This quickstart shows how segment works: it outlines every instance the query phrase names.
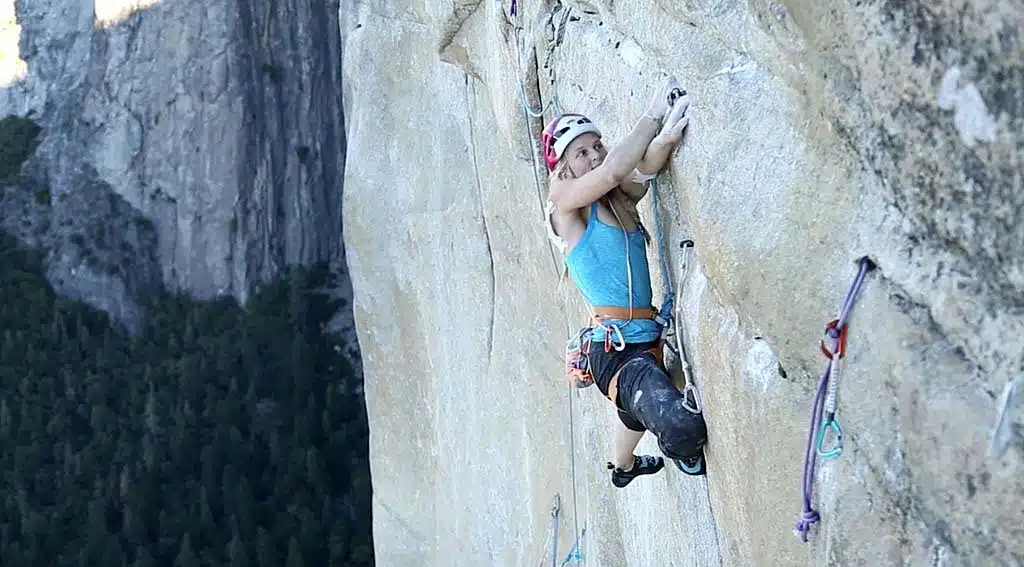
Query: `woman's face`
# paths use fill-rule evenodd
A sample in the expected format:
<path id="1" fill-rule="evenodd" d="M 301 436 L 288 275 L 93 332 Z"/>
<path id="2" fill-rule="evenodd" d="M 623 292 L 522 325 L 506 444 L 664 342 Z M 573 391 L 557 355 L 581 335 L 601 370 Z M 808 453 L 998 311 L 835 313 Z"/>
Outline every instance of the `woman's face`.
<path id="1" fill-rule="evenodd" d="M 598 135 L 591 132 L 579 136 L 570 143 L 566 149 L 564 156 L 574 176 L 578 178 L 599 166 L 607 156 L 607 152 Z"/>

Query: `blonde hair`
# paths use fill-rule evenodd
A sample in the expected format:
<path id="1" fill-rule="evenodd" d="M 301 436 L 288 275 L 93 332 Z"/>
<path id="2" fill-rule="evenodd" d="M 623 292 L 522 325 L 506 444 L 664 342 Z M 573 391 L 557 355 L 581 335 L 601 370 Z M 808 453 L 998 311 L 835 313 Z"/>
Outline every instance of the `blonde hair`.
<path id="1" fill-rule="evenodd" d="M 575 177 L 569 166 L 568 160 L 563 156 L 557 163 L 554 169 L 549 174 L 549 184 L 556 180 L 563 180 Z"/>

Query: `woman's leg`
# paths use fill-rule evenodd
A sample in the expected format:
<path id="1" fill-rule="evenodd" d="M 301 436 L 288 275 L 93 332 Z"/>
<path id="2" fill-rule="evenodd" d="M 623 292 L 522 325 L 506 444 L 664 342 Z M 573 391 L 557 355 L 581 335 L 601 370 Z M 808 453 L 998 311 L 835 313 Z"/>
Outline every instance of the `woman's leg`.
<path id="1" fill-rule="evenodd" d="M 646 431 L 645 427 L 620 409 L 614 434 L 615 444 L 615 463 L 608 462 L 608 468 L 612 470 L 611 481 L 616 487 L 625 488 L 636 476 L 654 474 L 663 469 L 664 463 L 663 458 L 648 455 L 634 456 L 634 450 Z"/>
<path id="2" fill-rule="evenodd" d="M 615 466 L 624 471 L 628 471 L 633 467 L 634 461 L 634 450 L 637 445 L 645 433 L 644 431 L 635 431 L 630 429 L 625 426 L 621 419 L 616 420 L 614 439 L 614 444 L 615 448 L 614 457 L 614 462 Z"/>
<path id="3" fill-rule="evenodd" d="M 685 409 L 685 400 L 682 393 L 675 387 L 668 375 L 655 364 L 650 358 L 639 373 L 635 382 L 630 383 L 631 389 L 626 392 L 627 410 L 657 438 L 659 447 L 665 456 L 674 459 L 694 460 L 703 456 L 703 447 L 707 440 L 707 428 L 702 414 L 694 414 Z"/>

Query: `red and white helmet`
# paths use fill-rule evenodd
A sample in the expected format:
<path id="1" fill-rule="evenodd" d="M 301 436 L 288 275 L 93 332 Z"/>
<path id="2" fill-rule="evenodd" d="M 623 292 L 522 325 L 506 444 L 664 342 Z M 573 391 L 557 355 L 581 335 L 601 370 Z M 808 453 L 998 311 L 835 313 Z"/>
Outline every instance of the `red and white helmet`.
<path id="1" fill-rule="evenodd" d="M 601 132 L 591 120 L 581 114 L 563 114 L 552 121 L 542 134 L 542 147 L 546 164 L 549 171 L 553 170 L 567 147 L 574 139 L 583 134 L 591 132 L 601 136 Z"/>

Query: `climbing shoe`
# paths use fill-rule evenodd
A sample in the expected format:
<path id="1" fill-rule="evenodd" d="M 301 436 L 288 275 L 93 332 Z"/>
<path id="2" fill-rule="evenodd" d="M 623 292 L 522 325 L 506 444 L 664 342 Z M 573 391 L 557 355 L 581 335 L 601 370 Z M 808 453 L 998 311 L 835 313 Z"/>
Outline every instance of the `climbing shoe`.
<path id="1" fill-rule="evenodd" d="M 703 453 L 700 454 L 680 459 L 672 459 L 678 469 L 687 475 L 698 476 L 702 476 L 706 475 L 706 467 Z"/>
<path id="2" fill-rule="evenodd" d="M 622 488 L 626 486 L 637 476 L 656 473 L 664 467 L 664 461 L 661 457 L 649 456 L 648 455 L 638 456 L 634 455 L 634 460 L 633 465 L 627 472 L 615 466 L 612 462 L 607 463 L 607 468 L 612 470 L 611 478 L 613 484 L 617 487 Z"/>

